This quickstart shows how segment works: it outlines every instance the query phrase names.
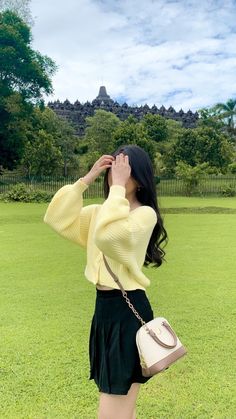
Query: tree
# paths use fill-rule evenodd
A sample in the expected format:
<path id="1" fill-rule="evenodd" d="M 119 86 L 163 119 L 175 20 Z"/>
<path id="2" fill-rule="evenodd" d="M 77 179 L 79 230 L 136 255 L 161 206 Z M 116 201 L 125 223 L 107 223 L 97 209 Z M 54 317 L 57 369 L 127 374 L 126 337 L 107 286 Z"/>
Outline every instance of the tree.
<path id="1" fill-rule="evenodd" d="M 25 129 L 29 116 L 33 111 L 33 105 L 43 103 L 43 94 L 47 95 L 53 92 L 51 77 L 54 73 L 56 69 L 56 65 L 49 57 L 41 55 L 38 51 L 34 51 L 31 47 L 31 42 L 32 38 L 29 26 L 18 16 L 14 12 L 6 11 L 0 14 L 0 165 L 11 170 L 16 167 L 23 154 L 26 137 Z"/>
<path id="2" fill-rule="evenodd" d="M 196 130 L 190 129 L 185 129 L 182 133 L 178 138 L 176 142 L 172 145 L 171 149 L 170 149 L 167 157 L 172 161 L 173 166 L 175 166 L 178 160 L 180 160 L 192 166 L 194 166 L 196 162 L 196 149 L 197 137 Z"/>
<path id="3" fill-rule="evenodd" d="M 31 13 L 29 3 L 30 5 L 30 0 L 0 0 L 0 12 L 2 11 L 9 10 L 15 13 L 16 14 L 25 21 L 28 25 L 32 26 L 33 24 L 33 19 Z"/>
<path id="4" fill-rule="evenodd" d="M 233 115 L 236 110 L 231 115 L 232 121 L 227 121 L 227 114 L 228 114 L 225 110 L 225 104 L 219 104 L 209 108 L 203 108 L 198 111 L 200 115 L 198 122 L 198 127 L 202 127 L 204 126 L 213 128 L 217 131 L 225 134 L 228 138 L 229 142 L 231 142 L 236 150 L 236 128 L 233 121 L 234 115 Z"/>
<path id="5" fill-rule="evenodd" d="M 79 170 L 79 161 L 77 156 L 75 152 L 79 141 L 75 133 L 75 130 L 64 118 L 58 117 L 58 123 L 57 130 L 56 143 L 59 148 L 61 152 L 63 163 L 63 176 L 67 176 L 71 170 Z"/>
<path id="6" fill-rule="evenodd" d="M 121 122 L 114 132 L 113 137 L 115 141 L 115 149 L 122 145 L 134 144 L 138 145 L 144 149 L 149 155 L 153 163 L 154 162 L 155 156 L 155 143 L 148 138 L 148 134 L 142 122 L 138 122 L 133 116 L 129 116 L 125 121 Z"/>
<path id="7" fill-rule="evenodd" d="M 202 127 L 196 129 L 197 140 L 196 147 L 196 157 L 195 159 L 196 163 L 208 162 L 211 166 L 216 167 L 221 169 L 225 169 L 232 161 L 234 153 L 233 147 L 228 140 L 227 136 L 222 133 L 218 132 L 211 127 Z"/>
<path id="8" fill-rule="evenodd" d="M 148 137 L 151 141 L 159 142 L 163 142 L 167 140 L 168 132 L 167 124 L 165 118 L 159 115 L 154 115 L 150 113 L 148 113 L 143 117 L 142 122 L 143 125 L 146 130 Z"/>
<path id="9" fill-rule="evenodd" d="M 55 63 L 47 56 L 43 56 L 37 51 L 32 50 L 31 45 L 32 38 L 31 31 L 28 25 L 13 12 L 7 11 L 0 14 L 0 75 L 1 90 L 5 94 L 15 91 L 21 94 L 25 101 L 40 103 L 43 97 L 43 93 L 48 94 L 53 92 L 52 84 L 50 78 L 54 73 L 56 69 Z"/>
<path id="10" fill-rule="evenodd" d="M 113 137 L 113 133 L 120 123 L 119 118 L 112 113 L 100 109 L 96 110 L 94 116 L 86 118 L 86 122 L 87 126 L 85 132 L 84 140 L 88 145 L 88 150 L 91 151 L 97 150 L 96 151 L 101 154 L 108 154 L 113 152 L 115 146 Z"/>
<path id="11" fill-rule="evenodd" d="M 36 176 L 58 174 L 66 176 L 74 170 L 78 171 L 79 165 L 79 161 L 76 152 L 78 144 L 78 138 L 75 134 L 75 130 L 66 119 L 60 117 L 50 109 L 46 108 L 42 110 L 36 106 L 31 117 L 31 128 L 27 134 L 27 141 L 23 156 L 21 160 L 21 164 L 28 176 Z"/>
<path id="12" fill-rule="evenodd" d="M 183 130 L 186 129 L 182 127 L 182 123 L 178 121 L 171 119 L 166 119 L 167 133 L 167 137 L 165 142 L 169 144 L 176 142 L 179 137 L 180 135 L 181 137 Z"/>
<path id="13" fill-rule="evenodd" d="M 197 126 L 200 127 L 204 126 L 211 127 L 218 131 L 221 131 L 221 133 L 224 129 L 224 124 L 221 118 L 220 120 L 218 116 L 214 105 L 213 107 L 207 108 L 202 108 L 199 110 L 198 111 L 200 118 L 198 119 Z"/>
<path id="14" fill-rule="evenodd" d="M 48 133 L 41 129 L 37 134 L 37 136 L 33 142 L 27 141 L 25 146 L 24 153 L 22 160 L 22 165 L 26 168 L 28 177 L 34 176 L 51 175 L 55 174 L 56 169 L 58 171 L 62 168 L 63 161 L 61 153 L 56 145 L 55 140 L 52 135 Z"/>
<path id="15" fill-rule="evenodd" d="M 19 160 L 23 153 L 24 149 L 24 143 L 27 138 L 26 133 L 29 127 L 29 123 L 27 119 L 27 107 L 23 103 L 22 97 L 18 93 L 14 92 L 10 95 L 5 97 L 0 94 L 0 164 L 5 168 L 11 169 L 17 166 Z"/>
<path id="16" fill-rule="evenodd" d="M 216 113 L 220 116 L 219 117 L 223 119 L 227 124 L 229 128 L 235 128 L 236 105 L 236 99 L 230 99 L 225 103 L 217 103 L 215 106 Z"/>
<path id="17" fill-rule="evenodd" d="M 170 119 L 166 119 L 167 135 L 165 141 L 163 141 L 156 143 L 156 151 L 162 155 L 159 158 L 162 163 L 161 162 L 162 169 L 162 173 L 168 175 L 169 169 L 164 163 L 166 159 L 165 156 L 167 156 L 172 148 L 174 143 L 175 143 L 182 134 L 184 128 L 183 128 L 181 123 L 177 121 Z"/>
<path id="18" fill-rule="evenodd" d="M 76 134 L 75 129 L 68 120 L 64 118 L 59 116 L 53 111 L 49 108 L 45 108 L 43 111 L 36 107 L 37 117 L 37 125 L 42 128 L 46 132 L 52 135 L 55 140 L 55 144 L 60 151 L 62 157 L 63 163 L 63 176 L 67 176 L 72 169 L 78 170 L 79 165 L 78 160 L 76 153 L 79 142 L 79 140 Z"/>
<path id="19" fill-rule="evenodd" d="M 225 135 L 216 131 L 211 127 L 204 126 L 194 129 L 185 129 L 182 134 L 173 145 L 167 156 L 165 156 L 165 163 L 169 166 L 175 167 L 178 160 L 180 160 L 192 166 L 206 162 L 211 166 L 223 169 L 233 160 L 233 146 L 229 142 Z"/>

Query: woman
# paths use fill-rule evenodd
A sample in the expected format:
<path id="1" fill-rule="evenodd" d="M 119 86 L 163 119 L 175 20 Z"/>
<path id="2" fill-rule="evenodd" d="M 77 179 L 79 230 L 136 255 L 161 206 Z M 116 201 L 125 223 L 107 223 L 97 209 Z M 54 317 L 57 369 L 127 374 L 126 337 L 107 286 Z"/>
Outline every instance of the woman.
<path id="1" fill-rule="evenodd" d="M 137 145 L 127 145 L 121 147 L 111 155 L 104 155 L 97 160 L 89 172 L 73 184 L 66 185 L 59 189 L 51 200 L 43 220 L 65 238 L 71 240 L 87 249 L 87 262 L 85 270 L 85 277 L 96 286 L 96 294 L 95 309 L 91 324 L 89 344 L 90 374 L 89 379 L 94 379 L 100 393 L 98 419 L 135 419 L 135 405 L 140 385 L 151 379 L 142 376 L 135 336 L 141 324 L 125 301 L 118 285 L 108 271 L 103 259 L 104 254 L 111 270 L 117 275 L 131 302 L 146 322 L 153 319 L 153 312 L 145 291 L 150 282 L 141 269 L 143 265 L 153 264 L 156 268 L 161 265 L 165 254 L 164 250 L 160 248 L 160 244 L 168 239 L 158 207 L 152 164 L 148 154 Z M 105 201 L 102 205 L 95 204 L 83 207 L 83 193 L 89 186 L 105 169 L 104 183 Z"/>

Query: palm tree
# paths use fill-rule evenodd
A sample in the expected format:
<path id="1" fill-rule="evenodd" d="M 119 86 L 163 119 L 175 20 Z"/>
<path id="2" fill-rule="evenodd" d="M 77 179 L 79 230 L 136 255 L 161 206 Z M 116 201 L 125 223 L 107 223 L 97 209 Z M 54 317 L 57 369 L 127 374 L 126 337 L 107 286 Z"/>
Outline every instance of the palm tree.
<path id="1" fill-rule="evenodd" d="M 216 104 L 214 108 L 215 108 L 216 112 L 219 116 L 221 118 L 225 120 L 226 120 L 228 127 L 234 129 L 235 127 L 235 123 L 234 119 L 236 115 L 236 99 L 230 99 L 224 104 L 225 103 L 220 103 Z"/>

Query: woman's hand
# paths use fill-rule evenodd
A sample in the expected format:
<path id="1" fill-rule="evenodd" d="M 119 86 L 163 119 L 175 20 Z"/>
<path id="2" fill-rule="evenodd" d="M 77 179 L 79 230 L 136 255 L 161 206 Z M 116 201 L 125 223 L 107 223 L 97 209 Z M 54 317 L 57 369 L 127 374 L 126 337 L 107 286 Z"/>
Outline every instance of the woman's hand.
<path id="1" fill-rule="evenodd" d="M 115 185 L 120 185 L 125 187 L 125 186 L 127 182 L 130 177 L 131 172 L 131 168 L 129 164 L 129 160 L 128 156 L 127 156 L 122 153 L 120 153 L 112 163 L 111 171 L 112 179 L 112 184 Z"/>
<path id="2" fill-rule="evenodd" d="M 103 155 L 95 162 L 93 166 L 87 174 L 82 178 L 80 179 L 83 181 L 88 185 L 94 181 L 101 173 L 104 170 L 111 167 L 112 163 L 115 159 L 113 156 L 109 155 Z"/>

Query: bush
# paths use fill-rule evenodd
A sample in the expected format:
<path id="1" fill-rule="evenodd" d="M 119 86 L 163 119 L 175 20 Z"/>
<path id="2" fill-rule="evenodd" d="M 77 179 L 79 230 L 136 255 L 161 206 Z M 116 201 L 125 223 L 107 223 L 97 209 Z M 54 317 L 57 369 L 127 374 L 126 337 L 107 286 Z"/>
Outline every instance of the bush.
<path id="1" fill-rule="evenodd" d="M 236 191 L 233 185 L 231 183 L 230 185 L 222 187 L 220 191 L 220 194 L 221 196 L 230 197 L 236 196 Z"/>
<path id="2" fill-rule="evenodd" d="M 228 165 L 228 169 L 230 173 L 236 174 L 236 162 L 234 162 Z"/>
<path id="3" fill-rule="evenodd" d="M 221 171 L 221 169 L 214 166 L 210 166 L 206 168 L 206 174 L 211 175 L 215 175 L 217 176 L 222 174 Z"/>
<path id="4" fill-rule="evenodd" d="M 55 193 L 48 192 L 41 190 L 35 190 L 31 185 L 27 186 L 27 185 L 23 183 L 19 183 L 15 185 L 11 187 L 11 188 L 8 192 L 2 193 L 0 199 L 6 202 L 16 201 L 21 202 L 50 202 L 51 199 L 54 194 Z"/>
<path id="5" fill-rule="evenodd" d="M 177 161 L 177 164 L 175 170 L 177 178 L 182 180 L 184 185 L 186 196 L 190 196 L 196 193 L 201 193 L 200 187 L 202 178 L 206 175 L 206 170 L 209 168 L 209 164 L 206 162 L 199 164 L 195 166 L 194 167 L 182 161 Z"/>

